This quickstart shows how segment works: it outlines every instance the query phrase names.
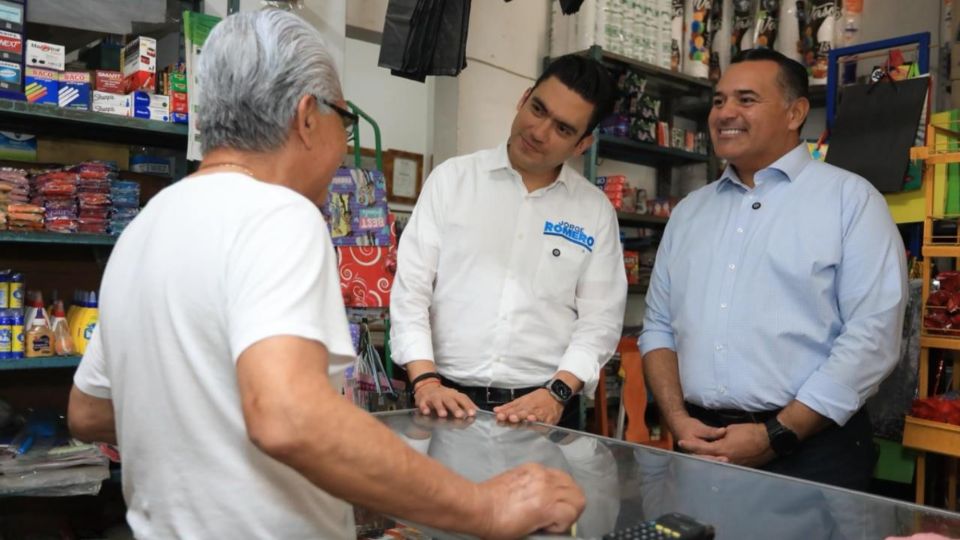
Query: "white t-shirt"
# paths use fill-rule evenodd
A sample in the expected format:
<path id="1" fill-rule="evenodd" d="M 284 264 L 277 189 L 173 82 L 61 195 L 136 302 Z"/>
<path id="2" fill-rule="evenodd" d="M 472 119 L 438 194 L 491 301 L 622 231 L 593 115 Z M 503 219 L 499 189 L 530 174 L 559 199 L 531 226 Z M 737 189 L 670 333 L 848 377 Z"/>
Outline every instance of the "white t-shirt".
<path id="1" fill-rule="evenodd" d="M 109 260 L 101 287 L 99 323 L 74 379 L 77 388 L 90 395 L 113 400 L 123 468 L 123 488 L 129 523 L 138 539 L 201 538 L 354 538 L 352 507 L 322 491 L 292 469 L 266 455 L 252 444 L 245 429 L 235 367 L 238 357 L 248 346 L 270 336 L 293 335 L 320 341 L 329 349 L 331 384 L 342 385 L 343 371 L 354 355 L 339 287 L 335 254 L 322 216 L 314 205 L 294 191 L 234 173 L 219 173 L 185 179 L 159 193 L 121 236 Z"/>

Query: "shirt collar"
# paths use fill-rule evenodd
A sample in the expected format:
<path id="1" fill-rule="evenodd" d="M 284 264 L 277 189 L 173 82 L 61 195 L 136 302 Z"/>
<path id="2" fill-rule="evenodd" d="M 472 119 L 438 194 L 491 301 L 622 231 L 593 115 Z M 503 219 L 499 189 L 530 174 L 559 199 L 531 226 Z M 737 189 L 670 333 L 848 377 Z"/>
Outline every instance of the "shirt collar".
<path id="1" fill-rule="evenodd" d="M 782 156 L 768 167 L 757 172 L 759 174 L 765 171 L 775 171 L 781 174 L 777 175 L 783 177 L 790 181 L 795 181 L 807 164 L 812 160 L 806 143 L 801 142 L 798 146 Z M 728 185 L 737 185 L 744 186 L 737 173 L 732 165 L 728 165 L 725 169 L 720 179 L 717 183 L 717 190 L 719 191 Z"/>
<path id="2" fill-rule="evenodd" d="M 513 171 L 519 178 L 519 173 L 514 169 L 509 160 L 507 149 L 507 143 L 504 142 L 491 151 L 488 155 L 486 159 L 485 169 L 490 172 L 501 170 L 506 170 Z M 569 189 L 571 185 L 573 169 L 565 162 L 562 166 L 559 174 L 555 182 L 545 189 L 549 189 L 555 184 L 559 184 L 563 185 Z"/>

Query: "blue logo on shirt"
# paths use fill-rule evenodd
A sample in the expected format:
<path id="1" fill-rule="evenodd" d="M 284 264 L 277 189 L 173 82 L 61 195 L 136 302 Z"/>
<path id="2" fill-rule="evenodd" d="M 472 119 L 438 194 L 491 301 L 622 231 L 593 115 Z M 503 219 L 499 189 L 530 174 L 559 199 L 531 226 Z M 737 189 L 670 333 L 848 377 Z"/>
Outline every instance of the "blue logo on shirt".
<path id="1" fill-rule="evenodd" d="M 594 237 L 587 235 L 584 231 L 583 227 L 563 221 L 556 223 L 545 221 L 543 234 L 557 236 L 561 237 L 592 252 L 592 247 L 595 241 Z"/>

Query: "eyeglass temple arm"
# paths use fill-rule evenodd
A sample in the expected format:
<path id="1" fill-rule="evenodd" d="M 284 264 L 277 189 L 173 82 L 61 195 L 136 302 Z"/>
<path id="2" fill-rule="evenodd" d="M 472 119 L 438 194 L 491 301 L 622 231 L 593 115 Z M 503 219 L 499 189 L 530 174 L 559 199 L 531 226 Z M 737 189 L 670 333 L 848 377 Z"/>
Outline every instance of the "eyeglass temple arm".
<path id="1" fill-rule="evenodd" d="M 375 153 L 377 170 L 383 172 L 383 166 L 381 142 L 381 133 L 378 125 L 371 117 L 358 107 L 352 101 L 347 101 L 348 108 L 359 117 L 367 121 L 373 129 L 375 141 Z M 361 168 L 361 152 L 359 122 L 354 125 L 353 141 L 354 143 L 354 159 L 356 168 Z"/>

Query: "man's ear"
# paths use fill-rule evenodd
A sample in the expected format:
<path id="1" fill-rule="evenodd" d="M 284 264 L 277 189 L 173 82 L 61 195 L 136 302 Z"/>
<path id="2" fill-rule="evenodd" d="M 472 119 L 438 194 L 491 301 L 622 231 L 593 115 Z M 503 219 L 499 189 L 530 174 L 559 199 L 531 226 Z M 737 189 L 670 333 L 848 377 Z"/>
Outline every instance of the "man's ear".
<path id="1" fill-rule="evenodd" d="M 808 99 L 802 97 L 795 100 L 788 106 L 788 128 L 792 131 L 799 130 L 805 121 L 810 111 L 810 103 Z"/>
<path id="2" fill-rule="evenodd" d="M 303 95 L 297 105 L 294 121 L 294 132 L 297 138 L 305 145 L 307 149 L 311 149 L 312 141 L 315 140 L 311 135 L 313 131 L 319 128 L 317 113 L 316 98 L 311 95 Z"/>
<path id="3" fill-rule="evenodd" d="M 520 99 L 515 109 L 519 112 L 523 106 L 526 101 L 532 93 L 533 89 L 534 88 L 530 87 L 524 93 Z"/>
<path id="4" fill-rule="evenodd" d="M 592 145 L 594 141 L 594 135 L 592 131 L 590 134 L 586 136 L 578 142 L 575 148 L 575 155 L 577 156 L 581 155 L 589 149 Z"/>

